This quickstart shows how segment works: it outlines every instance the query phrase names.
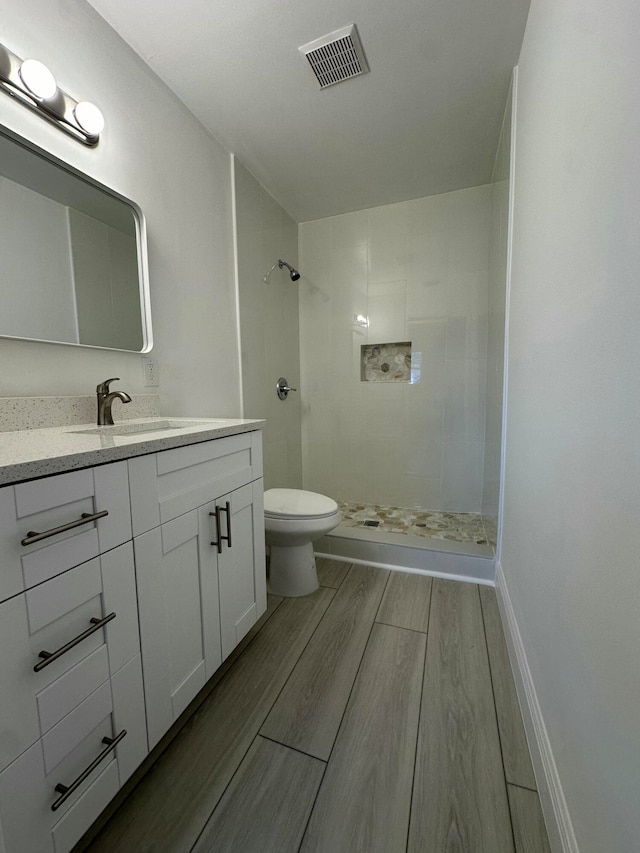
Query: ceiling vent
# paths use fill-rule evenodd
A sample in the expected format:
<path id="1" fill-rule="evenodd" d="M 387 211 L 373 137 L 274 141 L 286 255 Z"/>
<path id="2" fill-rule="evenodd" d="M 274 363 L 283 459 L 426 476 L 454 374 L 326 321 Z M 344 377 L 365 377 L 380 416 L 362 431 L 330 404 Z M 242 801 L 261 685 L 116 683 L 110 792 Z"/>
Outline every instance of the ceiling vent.
<path id="1" fill-rule="evenodd" d="M 304 45 L 299 48 L 299 52 L 305 55 L 322 89 L 369 71 L 357 30 L 354 23 Z"/>

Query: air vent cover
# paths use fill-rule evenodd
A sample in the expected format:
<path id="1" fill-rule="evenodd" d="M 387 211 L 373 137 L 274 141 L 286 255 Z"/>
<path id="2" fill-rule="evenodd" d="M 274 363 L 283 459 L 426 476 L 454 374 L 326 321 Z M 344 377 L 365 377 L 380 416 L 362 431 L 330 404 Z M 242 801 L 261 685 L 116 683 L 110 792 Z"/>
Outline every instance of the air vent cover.
<path id="1" fill-rule="evenodd" d="M 306 56 L 311 68 L 319 83 L 321 88 L 325 88 L 353 77 L 358 76 L 369 71 L 362 47 L 355 24 L 352 24 L 300 47 L 299 52 Z"/>

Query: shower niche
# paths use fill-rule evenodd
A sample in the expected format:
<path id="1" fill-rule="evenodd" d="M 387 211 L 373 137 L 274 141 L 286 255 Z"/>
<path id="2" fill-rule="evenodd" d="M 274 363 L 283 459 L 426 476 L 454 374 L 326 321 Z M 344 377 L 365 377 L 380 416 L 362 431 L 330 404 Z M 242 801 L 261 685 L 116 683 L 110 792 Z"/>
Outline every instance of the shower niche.
<path id="1" fill-rule="evenodd" d="M 360 367 L 360 381 L 365 382 L 411 382 L 411 342 L 395 342 L 393 343 L 367 344 L 361 346 Z"/>

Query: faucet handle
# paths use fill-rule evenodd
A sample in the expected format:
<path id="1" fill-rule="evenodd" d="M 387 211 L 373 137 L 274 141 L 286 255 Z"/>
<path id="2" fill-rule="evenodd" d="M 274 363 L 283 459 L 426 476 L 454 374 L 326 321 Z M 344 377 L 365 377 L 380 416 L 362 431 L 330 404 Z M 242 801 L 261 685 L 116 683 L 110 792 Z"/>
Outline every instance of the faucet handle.
<path id="1" fill-rule="evenodd" d="M 96 392 L 99 394 L 105 394 L 109 393 L 109 384 L 115 381 L 119 381 L 119 377 L 115 377 L 106 380 L 101 383 L 97 385 Z"/>

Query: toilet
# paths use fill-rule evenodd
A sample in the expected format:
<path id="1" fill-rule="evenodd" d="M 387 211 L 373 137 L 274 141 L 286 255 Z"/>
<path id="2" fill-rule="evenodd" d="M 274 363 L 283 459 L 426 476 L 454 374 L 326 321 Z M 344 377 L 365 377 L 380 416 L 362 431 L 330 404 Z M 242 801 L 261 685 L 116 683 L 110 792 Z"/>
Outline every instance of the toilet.
<path id="1" fill-rule="evenodd" d="M 342 520 L 337 503 L 329 497 L 304 490 L 279 488 L 267 490 L 264 495 L 265 535 L 270 551 L 269 591 L 274 594 L 291 597 L 308 595 L 319 588 L 313 546 L 313 542 L 335 528 Z"/>

